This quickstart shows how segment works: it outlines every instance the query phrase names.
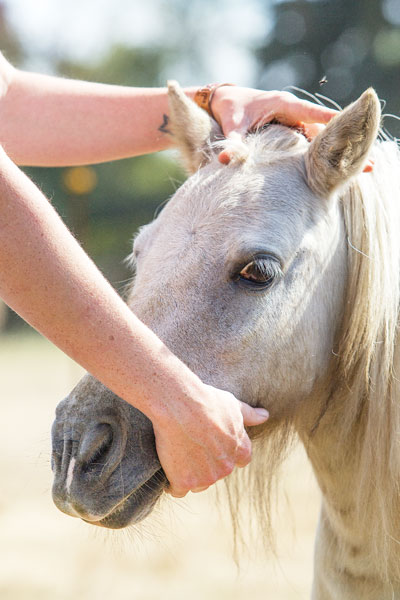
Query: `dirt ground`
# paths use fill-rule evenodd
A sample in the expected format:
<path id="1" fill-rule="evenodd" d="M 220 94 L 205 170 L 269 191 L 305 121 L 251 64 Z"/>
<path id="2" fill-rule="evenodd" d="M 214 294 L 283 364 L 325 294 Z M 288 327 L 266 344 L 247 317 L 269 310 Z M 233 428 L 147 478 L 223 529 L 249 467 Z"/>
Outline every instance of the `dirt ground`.
<path id="1" fill-rule="evenodd" d="M 282 481 L 291 505 L 283 501 L 277 527 L 280 559 L 269 558 L 258 551 L 250 558 L 244 555 L 239 572 L 232 558 L 232 537 L 228 518 L 217 509 L 213 491 L 179 500 L 165 500 L 155 514 L 141 526 L 120 532 L 111 532 L 95 528 L 58 512 L 51 501 L 50 430 L 55 406 L 70 390 L 81 375 L 81 369 L 47 342 L 33 335 L 17 338 L 6 336 L 0 337 L 0 388 L 1 410 L 0 461 L 0 600 L 161 600 L 306 600 L 310 595 L 314 533 L 318 514 L 319 494 L 303 453 L 297 449 L 285 467 Z"/>

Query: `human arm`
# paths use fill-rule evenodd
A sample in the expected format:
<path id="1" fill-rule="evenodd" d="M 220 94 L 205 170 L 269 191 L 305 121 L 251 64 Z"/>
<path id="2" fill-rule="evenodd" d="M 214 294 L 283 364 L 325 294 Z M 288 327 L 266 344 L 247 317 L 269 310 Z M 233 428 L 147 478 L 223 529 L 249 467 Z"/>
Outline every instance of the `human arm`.
<path id="1" fill-rule="evenodd" d="M 168 101 L 166 88 L 137 88 L 79 81 L 26 72 L 13 68 L 0 53 L 0 140 L 9 156 L 18 164 L 45 166 L 59 166 L 95 163 L 166 149 L 171 143 L 171 138 L 168 134 Z M 288 92 L 263 91 L 233 86 L 218 87 L 213 96 L 212 109 L 226 136 L 233 130 L 243 133 L 256 124 L 277 118 L 288 124 L 319 121 L 325 123 L 332 117 L 335 111 L 298 99 Z M 186 94 L 193 99 L 197 88 L 185 88 Z"/>
<path id="2" fill-rule="evenodd" d="M 0 140 L 6 152 L 15 163 L 22 165 L 45 166 L 60 166 L 95 163 L 128 157 L 166 149 L 171 143 L 170 137 L 163 129 L 164 114 L 168 113 L 168 100 L 165 88 L 138 88 L 81 81 L 22 71 L 15 68 L 0 54 Z M 192 90 L 188 87 L 187 92 L 192 95 Z"/>
<path id="3" fill-rule="evenodd" d="M 266 416 L 241 403 L 230 394 L 205 385 L 148 329 L 138 320 L 103 277 L 72 236 L 41 192 L 12 162 L 0 147 L 0 297 L 25 319 L 122 398 L 146 414 L 153 422 L 160 461 L 171 484 L 171 493 L 180 496 L 191 490 L 203 489 L 229 473 L 235 465 L 243 466 L 250 461 L 251 445 L 243 426 L 243 416 L 248 425 L 257 424 L 265 420 Z"/>

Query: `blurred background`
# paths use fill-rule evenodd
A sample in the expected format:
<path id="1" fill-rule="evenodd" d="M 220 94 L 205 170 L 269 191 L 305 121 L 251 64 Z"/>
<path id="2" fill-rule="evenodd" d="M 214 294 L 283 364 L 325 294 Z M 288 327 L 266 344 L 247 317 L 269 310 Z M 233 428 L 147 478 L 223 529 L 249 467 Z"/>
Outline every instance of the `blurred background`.
<path id="1" fill-rule="evenodd" d="M 0 302 L 0 391 L 3 431 L 0 437 L 0 599 L 12 600 L 99 600 L 112 597 L 117 600 L 176 599 L 308 598 L 312 572 L 312 543 L 318 508 L 318 493 L 301 451 L 296 453 L 284 472 L 284 488 L 294 501 L 292 510 L 283 501 L 278 519 L 279 563 L 255 552 L 250 560 L 245 558 L 239 573 L 231 559 L 231 539 L 227 519 L 215 511 L 213 492 L 168 505 L 143 529 L 117 534 L 101 533 L 56 511 L 50 500 L 49 432 L 55 405 L 82 375 L 79 367 L 35 333 Z M 323 95 L 343 107 L 371 84 L 385 102 L 384 113 L 400 113 L 400 0 L 148 0 L 37 0 L 0 0 L 0 49 L 13 64 L 24 69 L 101 82 L 137 86 L 163 86 L 168 78 L 178 79 L 182 85 L 199 85 L 220 80 L 267 89 L 301 88 L 310 93 Z M 173 154 L 169 152 L 94 166 L 69 169 L 26 168 L 112 284 L 121 292 L 131 276 L 122 261 L 130 252 L 132 237 L 139 226 L 149 220 L 185 177 Z M 390 117 L 384 123 L 395 136 L 400 137 L 398 122 Z M 291 532 L 293 522 L 297 532 L 296 541 Z"/>

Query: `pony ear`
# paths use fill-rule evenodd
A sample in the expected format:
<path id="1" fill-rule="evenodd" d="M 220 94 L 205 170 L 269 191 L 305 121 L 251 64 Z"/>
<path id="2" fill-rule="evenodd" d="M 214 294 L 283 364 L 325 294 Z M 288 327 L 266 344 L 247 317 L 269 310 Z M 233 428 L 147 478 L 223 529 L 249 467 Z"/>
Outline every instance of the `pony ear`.
<path id="1" fill-rule="evenodd" d="M 370 88 L 364 92 L 360 98 L 332 119 L 323 131 L 318 134 L 312 142 L 305 158 L 308 183 L 317 194 L 325 196 L 332 192 L 362 170 L 372 145 L 377 137 L 380 120 L 380 104 L 374 89 Z"/>
<path id="2" fill-rule="evenodd" d="M 168 81 L 168 92 L 170 115 L 170 122 L 168 125 L 169 132 L 174 137 L 174 143 L 180 151 L 185 165 L 189 172 L 193 173 L 210 160 L 212 154 L 211 145 L 211 138 L 221 134 L 219 127 L 215 121 L 211 119 L 207 113 L 185 95 L 178 83 L 175 81 Z"/>

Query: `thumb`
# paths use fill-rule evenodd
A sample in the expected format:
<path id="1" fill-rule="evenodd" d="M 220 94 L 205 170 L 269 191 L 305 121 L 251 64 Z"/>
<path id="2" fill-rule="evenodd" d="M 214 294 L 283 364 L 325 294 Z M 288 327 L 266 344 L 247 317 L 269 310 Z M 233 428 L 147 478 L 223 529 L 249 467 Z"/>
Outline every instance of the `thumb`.
<path id="1" fill-rule="evenodd" d="M 226 165 L 229 164 L 232 157 L 232 154 L 235 143 L 242 141 L 245 135 L 246 131 L 245 129 L 236 128 L 230 131 L 226 136 L 227 143 L 225 149 L 220 152 L 218 156 L 219 162 Z"/>
<path id="2" fill-rule="evenodd" d="M 311 140 L 315 137 L 322 131 L 325 129 L 325 125 L 318 123 L 302 123 L 303 128 L 308 139 Z"/>
<path id="3" fill-rule="evenodd" d="M 263 408 L 254 408 L 247 404 L 239 401 L 245 427 L 246 426 L 253 426 L 261 424 L 265 422 L 269 418 L 269 414 L 267 410 Z"/>

